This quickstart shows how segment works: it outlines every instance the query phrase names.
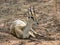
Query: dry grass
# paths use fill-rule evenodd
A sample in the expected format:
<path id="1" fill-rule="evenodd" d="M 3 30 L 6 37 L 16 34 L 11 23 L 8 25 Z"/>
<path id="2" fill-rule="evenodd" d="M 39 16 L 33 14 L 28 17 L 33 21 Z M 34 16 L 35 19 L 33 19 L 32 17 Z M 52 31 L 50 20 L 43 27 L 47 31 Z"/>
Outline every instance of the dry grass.
<path id="1" fill-rule="evenodd" d="M 5 0 L 7 1 L 3 0 L 0 0 L 0 45 L 60 45 L 60 9 L 59 4 L 60 6 L 60 1 L 58 0 L 57 1 L 57 13 L 56 15 L 56 11 L 55 2 L 54 4 L 55 0 L 54 1 L 52 0 Z M 34 5 L 36 10 L 36 14 L 39 15 L 39 25 L 38 26 L 34 26 L 33 24 L 33 29 L 37 30 L 36 31 L 46 37 L 37 36 L 37 37 L 36 41 L 29 39 L 18 39 L 12 35 L 11 35 L 9 31 L 9 27 L 12 21 L 16 19 L 26 19 L 26 15 L 29 7 L 31 6 Z"/>

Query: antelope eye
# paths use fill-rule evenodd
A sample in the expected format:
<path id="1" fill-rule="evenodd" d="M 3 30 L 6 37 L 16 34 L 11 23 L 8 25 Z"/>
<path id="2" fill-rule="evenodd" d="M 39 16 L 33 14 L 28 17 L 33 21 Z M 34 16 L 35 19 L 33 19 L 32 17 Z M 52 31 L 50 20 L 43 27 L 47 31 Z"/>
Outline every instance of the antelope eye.
<path id="1" fill-rule="evenodd" d="M 32 19 L 34 20 L 35 19 L 31 16 L 32 17 L 27 17 Z"/>
<path id="2" fill-rule="evenodd" d="M 32 17 L 30 18 L 34 20 L 34 17 Z"/>
<path id="3" fill-rule="evenodd" d="M 31 17 L 27 17 L 29 18 L 32 18 L 33 19 L 32 15 Z"/>
<path id="4" fill-rule="evenodd" d="M 32 17 L 31 17 L 32 19 L 34 18 Z"/>

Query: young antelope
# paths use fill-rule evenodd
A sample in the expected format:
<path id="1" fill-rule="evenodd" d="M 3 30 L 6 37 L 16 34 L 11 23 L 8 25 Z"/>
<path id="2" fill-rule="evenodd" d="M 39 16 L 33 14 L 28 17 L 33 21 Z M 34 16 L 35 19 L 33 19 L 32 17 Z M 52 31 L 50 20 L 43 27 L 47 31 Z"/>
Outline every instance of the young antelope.
<path id="1" fill-rule="evenodd" d="M 12 22 L 11 26 L 10 27 L 10 32 L 14 35 L 19 38 L 29 38 L 30 36 L 35 37 L 37 37 L 33 34 L 37 34 L 37 32 L 33 30 L 32 25 L 34 24 L 38 25 L 38 21 L 36 16 L 34 7 L 30 7 L 28 10 L 28 20 L 24 22 L 24 21 L 18 19 Z"/>

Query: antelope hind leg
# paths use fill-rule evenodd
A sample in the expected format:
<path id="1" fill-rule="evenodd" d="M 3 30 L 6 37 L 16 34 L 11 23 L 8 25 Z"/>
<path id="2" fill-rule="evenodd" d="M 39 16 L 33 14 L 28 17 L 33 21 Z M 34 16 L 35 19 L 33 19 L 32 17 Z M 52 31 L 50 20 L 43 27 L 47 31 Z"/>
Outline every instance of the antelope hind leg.
<path id="1" fill-rule="evenodd" d="M 18 38 L 22 38 L 22 33 L 23 33 L 21 29 L 18 29 L 20 28 L 16 26 L 15 29 L 15 33 Z"/>
<path id="2" fill-rule="evenodd" d="M 11 24 L 10 29 L 10 33 L 15 35 L 15 29 L 13 24 Z"/>

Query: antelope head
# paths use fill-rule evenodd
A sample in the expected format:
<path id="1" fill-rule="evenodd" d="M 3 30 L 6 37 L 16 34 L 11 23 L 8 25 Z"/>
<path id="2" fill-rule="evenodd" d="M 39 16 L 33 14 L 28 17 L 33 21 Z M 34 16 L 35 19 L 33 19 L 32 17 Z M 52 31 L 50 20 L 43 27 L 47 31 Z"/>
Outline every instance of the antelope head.
<path id="1" fill-rule="evenodd" d="M 36 14 L 34 6 L 31 6 L 28 10 L 28 16 L 29 14 L 28 18 L 33 20 L 35 25 L 36 25 L 40 24 L 38 22 L 38 18 Z"/>

